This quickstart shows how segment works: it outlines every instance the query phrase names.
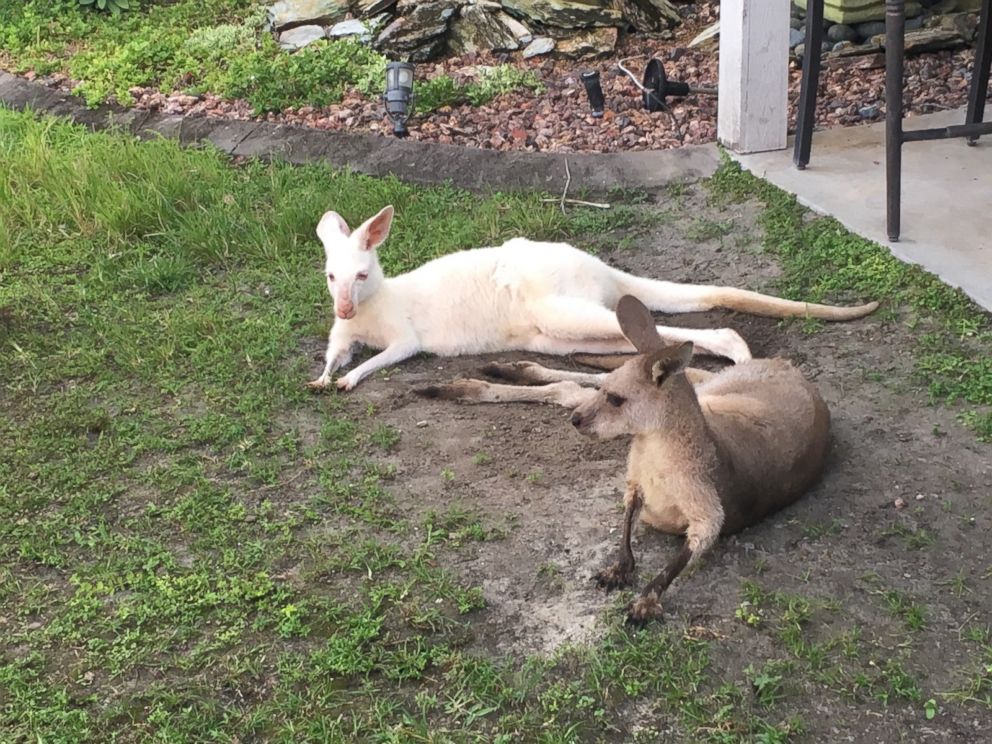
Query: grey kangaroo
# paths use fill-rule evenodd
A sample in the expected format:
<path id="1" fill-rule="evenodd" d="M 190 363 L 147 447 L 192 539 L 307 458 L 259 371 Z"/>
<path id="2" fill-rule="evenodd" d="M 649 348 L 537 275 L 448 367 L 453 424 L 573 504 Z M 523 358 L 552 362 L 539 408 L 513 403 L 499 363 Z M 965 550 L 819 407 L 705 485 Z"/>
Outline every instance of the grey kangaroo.
<path id="1" fill-rule="evenodd" d="M 419 391 L 431 397 L 458 398 L 473 401 L 536 400 L 576 406 L 570 421 L 584 435 L 601 439 L 633 434 L 628 460 L 621 541 L 618 559 L 594 577 L 605 590 L 631 585 L 635 564 L 630 537 L 637 518 L 660 531 L 687 537 L 681 550 L 628 607 L 628 621 L 639 625 L 662 614 L 660 596 L 686 566 L 700 558 L 722 534 L 733 534 L 796 501 L 818 478 L 823 470 L 829 443 L 829 411 L 815 387 L 784 359 L 751 359 L 714 373 L 686 368 L 692 355 L 692 342 L 667 347 L 657 332 L 649 310 L 629 294 L 620 299 L 616 313 L 623 334 L 640 353 L 607 375 L 553 374 L 541 367 L 528 369 L 533 382 L 535 368 L 553 384 L 528 388 L 467 380 Z M 581 382 L 599 384 L 599 389 L 580 387 Z"/>

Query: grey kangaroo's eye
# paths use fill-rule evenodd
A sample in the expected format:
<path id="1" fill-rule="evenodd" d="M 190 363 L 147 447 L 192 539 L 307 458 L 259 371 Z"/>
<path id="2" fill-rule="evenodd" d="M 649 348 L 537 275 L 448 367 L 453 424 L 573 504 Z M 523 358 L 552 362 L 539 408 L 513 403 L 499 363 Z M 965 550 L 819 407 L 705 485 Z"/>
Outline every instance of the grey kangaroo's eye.
<path id="1" fill-rule="evenodd" d="M 607 402 L 611 405 L 615 407 L 620 407 L 626 402 L 626 398 L 609 392 L 606 396 Z"/>

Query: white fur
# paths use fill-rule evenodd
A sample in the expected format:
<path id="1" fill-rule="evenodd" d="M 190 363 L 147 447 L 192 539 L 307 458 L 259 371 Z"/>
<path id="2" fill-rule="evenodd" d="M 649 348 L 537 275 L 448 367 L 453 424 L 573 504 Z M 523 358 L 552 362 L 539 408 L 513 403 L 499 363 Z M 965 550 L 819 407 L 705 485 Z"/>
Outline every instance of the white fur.
<path id="1" fill-rule="evenodd" d="M 801 308 L 814 307 L 727 288 L 693 286 L 641 278 L 613 269 L 600 260 L 569 245 L 515 238 L 500 246 L 457 252 L 434 260 L 406 274 L 384 279 L 375 250 L 387 237 L 393 216 L 393 207 L 387 207 L 352 232 L 338 213 L 327 212 L 316 230 L 325 250 L 328 288 L 335 302 L 336 319 L 329 336 L 324 371 L 310 386 L 326 388 L 334 372 L 349 363 L 354 345 L 361 343 L 384 350 L 337 380 L 338 387 L 349 391 L 370 373 L 424 351 L 444 356 L 513 350 L 524 350 L 554 354 L 633 352 L 633 346 L 623 337 L 613 311 L 620 296 L 631 292 L 653 310 L 668 312 L 703 310 L 723 303 L 728 292 Z M 733 330 L 687 329 L 658 326 L 658 333 L 669 343 L 692 341 L 700 350 L 739 362 L 751 358 L 746 342 Z"/>

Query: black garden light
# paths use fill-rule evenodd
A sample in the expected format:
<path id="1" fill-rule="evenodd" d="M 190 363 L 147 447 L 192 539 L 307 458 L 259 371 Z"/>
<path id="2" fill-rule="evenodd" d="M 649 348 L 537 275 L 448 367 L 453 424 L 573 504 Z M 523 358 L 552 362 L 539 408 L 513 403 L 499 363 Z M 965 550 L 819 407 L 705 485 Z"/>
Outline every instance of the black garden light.
<path id="1" fill-rule="evenodd" d="M 680 97 L 692 94 L 717 95 L 717 89 L 694 86 L 687 83 L 668 79 L 662 62 L 656 58 L 651 58 L 648 63 L 645 70 L 642 86 L 638 86 L 642 89 L 644 108 L 650 112 L 664 111 L 667 107 L 665 99 L 670 96 Z"/>
<path id="2" fill-rule="evenodd" d="M 393 134 L 398 137 L 405 137 L 408 133 L 406 123 L 409 117 L 412 105 L 413 95 L 414 68 L 412 64 L 404 62 L 389 62 L 386 67 L 386 89 L 383 97 L 387 115 L 393 123 Z"/>
<path id="3" fill-rule="evenodd" d="M 586 91 L 592 110 L 592 116 L 598 118 L 603 116 L 603 113 L 605 100 L 603 91 L 601 87 L 599 71 L 584 71 L 580 76 Z"/>

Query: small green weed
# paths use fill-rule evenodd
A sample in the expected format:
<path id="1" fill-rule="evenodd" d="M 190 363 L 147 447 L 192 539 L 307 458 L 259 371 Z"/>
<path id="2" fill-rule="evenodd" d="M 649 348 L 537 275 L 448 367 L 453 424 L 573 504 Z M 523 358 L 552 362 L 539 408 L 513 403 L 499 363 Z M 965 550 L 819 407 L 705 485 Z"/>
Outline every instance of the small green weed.
<path id="1" fill-rule="evenodd" d="M 465 104 L 480 106 L 503 94 L 522 89 L 529 89 L 539 93 L 544 87 L 532 71 L 522 70 L 506 64 L 487 68 L 481 68 L 478 80 L 462 84 L 457 82 L 449 76 L 441 75 L 425 81 L 418 81 L 415 85 L 415 104 L 417 113 L 425 114 L 443 107 Z"/>
<path id="2" fill-rule="evenodd" d="M 776 703 L 782 696 L 783 672 L 789 671 L 789 664 L 780 662 L 772 661 L 765 663 L 760 670 L 756 670 L 752 664 L 745 669 L 745 675 L 750 683 L 759 703 L 765 707 L 769 707 Z"/>

